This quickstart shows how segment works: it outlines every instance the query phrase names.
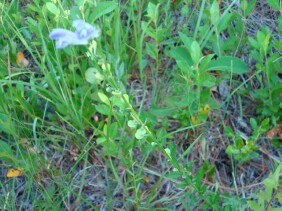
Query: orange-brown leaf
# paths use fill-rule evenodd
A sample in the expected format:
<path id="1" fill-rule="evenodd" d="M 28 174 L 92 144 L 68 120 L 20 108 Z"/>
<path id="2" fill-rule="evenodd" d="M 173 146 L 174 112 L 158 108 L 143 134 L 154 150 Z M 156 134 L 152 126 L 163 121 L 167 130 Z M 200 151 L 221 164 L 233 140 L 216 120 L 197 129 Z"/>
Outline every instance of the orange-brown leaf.
<path id="1" fill-rule="evenodd" d="M 23 67 L 27 67 L 29 63 L 29 62 L 24 56 L 23 52 L 18 52 L 17 54 L 17 58 L 16 63 L 19 65 L 17 66 Z"/>
<path id="2" fill-rule="evenodd" d="M 278 130 L 277 128 L 275 128 L 271 129 L 271 130 L 267 132 L 267 136 L 270 140 L 271 139 L 277 134 Z"/>
<path id="3" fill-rule="evenodd" d="M 7 177 L 11 177 L 9 178 L 13 177 L 16 177 L 21 176 L 24 170 L 23 168 L 15 168 L 17 169 L 11 168 L 13 169 L 9 169 L 7 173 Z"/>

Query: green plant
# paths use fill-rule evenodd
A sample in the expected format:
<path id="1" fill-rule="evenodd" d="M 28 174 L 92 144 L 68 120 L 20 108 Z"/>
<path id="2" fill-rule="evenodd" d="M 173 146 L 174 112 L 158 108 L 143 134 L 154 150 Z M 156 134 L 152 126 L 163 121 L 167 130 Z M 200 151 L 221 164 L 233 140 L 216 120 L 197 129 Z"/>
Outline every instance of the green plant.
<path id="1" fill-rule="evenodd" d="M 270 210 L 277 211 L 281 209 L 282 199 L 281 181 L 282 163 L 280 163 L 276 168 L 274 172 L 269 175 L 262 183 L 264 184 L 264 190 L 262 190 L 255 194 L 252 199 L 248 201 L 248 204 L 252 210 L 259 210 L 257 211 L 266 210 Z"/>
<path id="2" fill-rule="evenodd" d="M 259 126 L 257 122 L 255 119 L 251 118 L 250 120 L 250 124 L 253 130 L 252 135 L 252 136 L 244 140 L 241 135 L 240 133 L 236 133 L 235 135 L 231 128 L 227 127 L 225 127 L 225 132 L 227 136 L 233 140 L 234 144 L 227 147 L 226 152 L 228 155 L 232 156 L 237 160 L 242 163 L 243 163 L 250 160 L 250 159 L 259 157 L 259 154 L 256 152 L 257 148 L 257 140 L 258 142 L 260 136 L 266 132 L 269 128 L 269 119 L 264 119 Z"/>
<path id="3" fill-rule="evenodd" d="M 180 209 L 205 209 L 224 210 L 247 209 L 246 198 L 240 197 L 246 193 L 226 181 L 237 179 L 236 171 L 224 162 L 218 163 L 227 144 L 226 152 L 242 165 L 253 158 L 261 156 L 257 148 L 261 136 L 274 124 L 281 120 L 280 83 L 281 56 L 275 50 L 281 48 L 281 43 L 271 31 L 263 27 L 254 38 L 246 36 L 248 25 L 245 21 L 256 8 L 256 0 L 238 2 L 234 0 L 229 3 L 214 0 L 192 1 L 138 0 L 116 1 L 58 0 L 46 1 L 38 0 L 27 2 L 15 0 L 0 2 L 0 84 L 0 160 L 1 181 L 0 206 L 7 210 L 24 209 L 98 209 L 102 207 L 108 209 L 140 210 L 153 209 L 173 210 Z M 247 138 L 227 127 L 224 134 L 221 129 L 228 121 L 228 113 L 235 97 L 246 99 L 249 94 L 259 104 L 257 116 L 250 119 L 252 134 Z M 78 29 L 71 24 L 78 18 L 99 28 L 101 34 L 87 45 L 75 46 L 70 45 L 63 49 L 56 49 L 54 41 L 47 37 L 53 29 L 62 28 L 76 33 Z M 280 196 L 278 183 L 280 173 L 275 172 L 265 183 L 267 190 L 261 195 L 255 195 L 259 207 L 270 207 L 276 199 L 269 199 L 270 192 L 276 191 L 273 198 Z M 224 99 L 217 95 L 222 80 L 229 81 L 229 95 Z M 137 88 L 132 85 L 137 80 L 143 92 L 137 103 L 133 90 Z M 6 177 L 11 169 L 22 170 L 17 178 Z M 20 52 L 30 64 L 23 65 L 17 61 Z M 247 58 L 249 48 L 255 65 L 251 66 Z M 267 1 L 275 9 L 279 9 L 276 1 Z M 278 19 L 278 27 L 281 31 L 281 13 Z M 240 105 L 242 115 L 248 109 Z M 255 202 L 249 202 L 250 208 L 256 208 Z M 226 143 L 224 136 L 228 136 L 231 141 Z M 219 135 L 213 135 L 215 127 Z M 228 175 L 225 182 L 222 177 Z M 255 79 L 259 82 L 251 84 Z"/>

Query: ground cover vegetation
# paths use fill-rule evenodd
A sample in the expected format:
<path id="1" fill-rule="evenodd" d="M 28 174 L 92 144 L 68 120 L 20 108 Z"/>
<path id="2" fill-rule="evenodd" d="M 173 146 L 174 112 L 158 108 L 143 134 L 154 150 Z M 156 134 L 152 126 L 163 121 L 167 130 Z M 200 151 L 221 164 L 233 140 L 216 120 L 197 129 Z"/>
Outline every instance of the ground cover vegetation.
<path id="1" fill-rule="evenodd" d="M 281 173 L 282 141 L 282 56 L 282 6 L 280 0 L 204 0 L 200 1 L 186 0 L 116 0 L 112 1 L 94 0 L 36 0 L 32 1 L 12 0 L 0 0 L 0 207 L 5 210 L 280 210 L 282 205 Z"/>

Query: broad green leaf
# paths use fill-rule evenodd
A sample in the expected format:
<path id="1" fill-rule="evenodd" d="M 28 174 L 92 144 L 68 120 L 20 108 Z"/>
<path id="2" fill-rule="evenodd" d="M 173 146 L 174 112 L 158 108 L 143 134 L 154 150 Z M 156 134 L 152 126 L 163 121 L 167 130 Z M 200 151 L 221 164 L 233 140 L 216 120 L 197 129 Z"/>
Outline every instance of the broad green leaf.
<path id="1" fill-rule="evenodd" d="M 100 92 L 98 92 L 98 95 L 101 101 L 107 105 L 109 105 L 110 107 L 111 104 L 109 99 L 104 93 Z"/>
<path id="2" fill-rule="evenodd" d="M 157 23 L 158 15 L 158 5 L 152 4 L 154 3 L 149 2 L 147 9 L 147 15 L 155 24 Z"/>
<path id="3" fill-rule="evenodd" d="M 152 106 L 151 111 L 151 113 L 155 116 L 164 117 L 170 115 L 174 110 L 175 112 L 175 108 L 159 108 L 155 106 Z"/>
<path id="4" fill-rule="evenodd" d="M 6 162 L 10 162 L 15 159 L 14 156 L 13 152 L 10 145 L 7 142 L 0 140 L 0 160 L 2 160 Z"/>
<path id="5" fill-rule="evenodd" d="M 108 127 L 108 136 L 112 139 L 114 140 L 115 139 L 118 137 L 118 123 L 116 122 L 111 123 Z"/>
<path id="6" fill-rule="evenodd" d="M 95 105 L 96 110 L 101 114 L 105 115 L 109 115 L 110 111 L 110 110 L 109 106 L 108 106 L 104 104 L 97 104 L 99 105 Z"/>
<path id="7" fill-rule="evenodd" d="M 172 159 L 171 154 L 171 150 L 169 148 L 165 148 L 165 151 L 170 160 Z"/>
<path id="8" fill-rule="evenodd" d="M 200 82 L 203 87 L 207 87 L 211 88 L 211 87 L 215 86 L 216 82 L 216 77 L 212 75 L 206 73 L 202 73 L 200 76 L 201 81 Z"/>
<path id="9" fill-rule="evenodd" d="M 156 60 L 157 56 L 157 48 L 151 43 L 146 43 L 146 50 L 149 56 L 154 59 Z"/>
<path id="10" fill-rule="evenodd" d="M 214 0 L 212 4 L 210 10 L 211 22 L 214 26 L 216 24 L 219 18 L 219 8 L 218 1 L 216 0 Z"/>
<path id="11" fill-rule="evenodd" d="M 218 59 L 210 61 L 207 70 L 218 70 L 237 74 L 241 74 L 246 73 L 250 71 L 244 62 L 240 59 L 235 57 L 227 56 L 222 56 L 224 57 L 219 57 Z"/>
<path id="12" fill-rule="evenodd" d="M 142 127 L 138 129 L 135 134 L 136 139 L 140 140 L 144 138 L 145 136 L 146 138 L 146 129 L 143 127 Z"/>
<path id="13" fill-rule="evenodd" d="M 220 33 L 226 29 L 230 26 L 231 19 L 233 15 L 234 14 L 227 13 L 223 16 L 225 17 L 223 19 L 222 17 L 217 26 L 218 32 L 219 33 Z"/>
<path id="14" fill-rule="evenodd" d="M 15 130 L 13 121 L 12 120 L 10 116 L 4 113 L 0 113 L 0 132 L 4 131 L 5 133 L 9 134 L 13 134 Z"/>
<path id="15" fill-rule="evenodd" d="M 278 27 L 281 34 L 282 32 L 282 13 L 280 13 L 280 15 L 278 17 Z"/>
<path id="16" fill-rule="evenodd" d="M 85 77 L 86 81 L 92 84 L 97 83 L 101 83 L 99 82 L 103 81 L 104 78 L 96 68 L 90 67 L 92 68 L 88 68 L 85 73 Z"/>
<path id="17" fill-rule="evenodd" d="M 83 5 L 85 1 L 86 0 L 75 0 L 76 5 L 79 6 L 83 6 Z"/>
<path id="18" fill-rule="evenodd" d="M 205 71 L 208 66 L 208 65 L 214 56 L 214 54 L 210 54 L 205 56 L 201 59 L 199 71 L 201 72 L 201 73 Z"/>
<path id="19" fill-rule="evenodd" d="M 280 10 L 280 0 L 266 0 L 267 3 L 272 7 L 277 10 Z"/>
<path id="20" fill-rule="evenodd" d="M 198 64 L 200 59 L 202 55 L 200 45 L 197 43 L 199 42 L 193 41 L 191 45 L 190 54 L 192 59 L 194 63 L 194 64 Z"/>
<path id="21" fill-rule="evenodd" d="M 259 50 L 260 46 L 260 45 L 256 40 L 251 37 L 247 37 L 248 41 L 251 45 L 253 47 L 258 50 Z"/>
<path id="22" fill-rule="evenodd" d="M 101 144 L 105 142 L 106 140 L 106 138 L 104 137 L 100 137 L 96 139 L 96 143 L 99 144 Z"/>
<path id="23" fill-rule="evenodd" d="M 60 14 L 60 10 L 58 8 L 55 4 L 51 2 L 47 2 L 46 5 L 47 10 L 51 12 L 52 14 L 56 15 Z"/>
<path id="24" fill-rule="evenodd" d="M 188 37 L 183 33 L 179 32 L 179 35 L 181 40 L 184 44 L 187 49 L 190 50 L 193 40 L 193 39 Z"/>
<path id="25" fill-rule="evenodd" d="M 91 21 L 93 22 L 100 17 L 111 12 L 117 8 L 118 4 L 118 3 L 111 1 L 104 1 L 106 2 L 101 2 L 97 4 L 97 5 L 93 10 L 93 12 L 90 17 L 89 20 L 93 20 Z"/>
<path id="26" fill-rule="evenodd" d="M 253 0 L 249 1 L 245 0 L 242 0 L 241 2 L 241 6 L 240 4 L 242 11 L 243 9 L 244 15 L 246 18 L 253 10 L 256 5 L 257 0 Z"/>
<path id="27" fill-rule="evenodd" d="M 193 62 L 189 52 L 188 51 L 185 47 L 174 47 L 170 52 L 170 56 L 176 60 L 177 64 L 182 71 L 186 71 L 189 67 L 193 65 Z"/>
<path id="28" fill-rule="evenodd" d="M 127 123 L 128 127 L 132 128 L 136 128 L 138 124 L 135 120 L 129 120 Z"/>
<path id="29" fill-rule="evenodd" d="M 253 130 L 254 128 L 254 130 L 258 128 L 258 126 L 256 120 L 253 118 L 250 119 L 250 124 L 252 128 Z"/>

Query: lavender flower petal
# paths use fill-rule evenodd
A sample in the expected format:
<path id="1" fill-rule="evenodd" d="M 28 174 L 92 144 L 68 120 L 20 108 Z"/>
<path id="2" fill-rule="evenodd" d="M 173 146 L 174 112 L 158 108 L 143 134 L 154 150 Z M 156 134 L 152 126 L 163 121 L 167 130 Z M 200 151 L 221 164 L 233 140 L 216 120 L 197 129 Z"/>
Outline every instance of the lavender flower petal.
<path id="1" fill-rule="evenodd" d="M 99 29 L 98 29 L 90 24 L 87 23 L 82 20 L 77 20 L 73 21 L 72 26 L 77 29 L 76 30 L 75 32 L 68 30 L 60 28 L 54 29 L 52 31 L 49 35 L 49 38 L 52 39 L 56 40 L 56 48 L 59 49 L 67 47 L 69 45 L 87 45 L 89 39 L 94 38 L 99 36 Z"/>
<path id="2" fill-rule="evenodd" d="M 58 29 L 51 30 L 53 31 L 49 34 L 49 38 L 57 40 L 56 41 L 56 48 L 59 49 L 67 47 L 69 45 L 84 45 L 88 44 L 88 40 L 86 39 L 80 39 L 77 35 L 77 34 L 71 31 L 64 29 L 58 28 Z"/>
<path id="3" fill-rule="evenodd" d="M 92 39 L 98 37 L 100 32 L 99 29 L 84 21 L 79 19 L 72 22 L 72 25 L 75 29 L 76 27 L 76 34 L 77 34 L 79 38 L 84 39 Z"/>

